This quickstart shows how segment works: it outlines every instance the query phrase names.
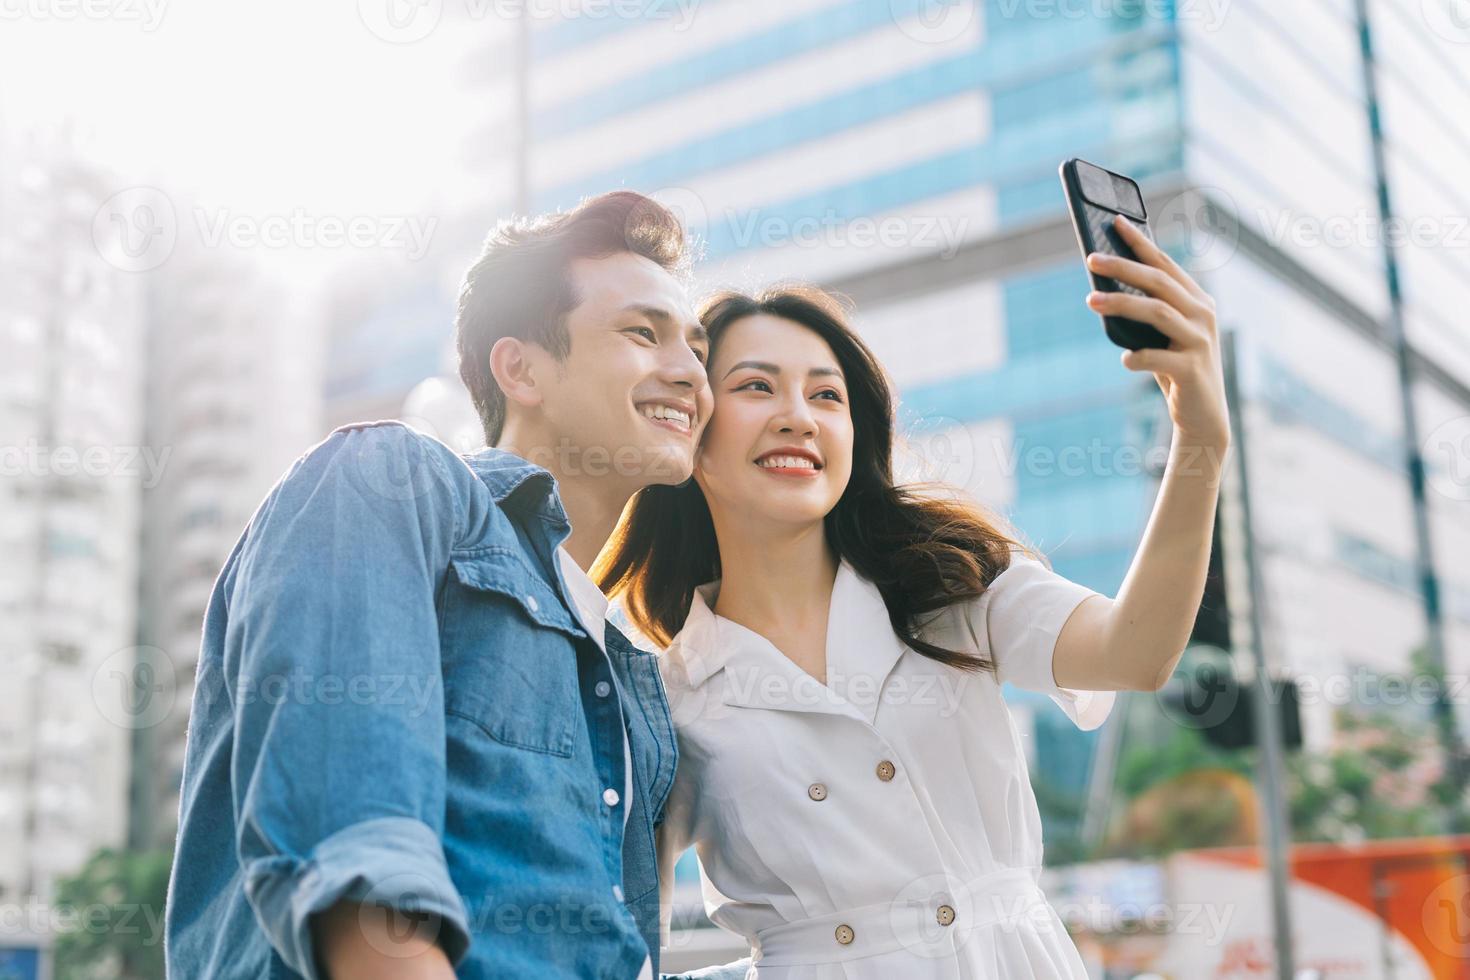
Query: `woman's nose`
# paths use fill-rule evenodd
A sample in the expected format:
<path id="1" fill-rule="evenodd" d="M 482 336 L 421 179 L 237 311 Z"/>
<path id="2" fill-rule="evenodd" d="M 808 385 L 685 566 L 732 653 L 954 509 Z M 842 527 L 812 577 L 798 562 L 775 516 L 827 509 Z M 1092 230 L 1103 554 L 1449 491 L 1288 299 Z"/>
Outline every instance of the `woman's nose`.
<path id="1" fill-rule="evenodd" d="M 797 400 L 794 404 L 786 406 L 773 418 L 773 422 L 779 432 L 790 432 L 808 436 L 815 435 L 817 427 L 815 418 L 804 400 Z"/>

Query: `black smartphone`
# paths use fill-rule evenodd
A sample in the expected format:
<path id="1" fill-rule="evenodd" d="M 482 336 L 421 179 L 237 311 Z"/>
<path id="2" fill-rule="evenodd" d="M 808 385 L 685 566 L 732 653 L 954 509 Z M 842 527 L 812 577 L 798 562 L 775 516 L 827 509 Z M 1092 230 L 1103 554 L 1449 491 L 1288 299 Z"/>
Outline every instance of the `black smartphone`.
<path id="1" fill-rule="evenodd" d="M 1113 225 L 1114 216 L 1122 214 L 1152 240 L 1153 236 L 1148 226 L 1146 209 L 1139 186 L 1133 179 L 1074 157 L 1061 164 L 1060 176 L 1074 227 L 1084 258 L 1093 251 L 1136 259 L 1135 254 Z M 1107 336 L 1118 346 L 1130 349 L 1169 347 L 1169 338 L 1151 325 L 1123 317 L 1103 316 Z M 1147 294 L 1133 286 L 1094 272 L 1088 268 L 1094 290 L 1101 292 L 1123 292 L 1142 297 Z"/>

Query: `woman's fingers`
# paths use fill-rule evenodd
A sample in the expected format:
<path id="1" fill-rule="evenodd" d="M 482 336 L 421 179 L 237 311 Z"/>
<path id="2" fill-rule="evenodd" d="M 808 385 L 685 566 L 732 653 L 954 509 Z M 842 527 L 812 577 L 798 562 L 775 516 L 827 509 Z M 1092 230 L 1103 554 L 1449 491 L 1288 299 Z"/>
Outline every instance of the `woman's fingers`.
<path id="1" fill-rule="evenodd" d="M 1203 340 L 1198 330 L 1173 306 L 1163 300 L 1152 297 L 1141 297 L 1126 293 L 1109 293 L 1093 292 L 1087 298 L 1089 307 L 1104 315 L 1124 317 L 1152 325 L 1168 336 L 1179 349 L 1195 346 Z"/>
<path id="2" fill-rule="evenodd" d="M 1155 373 L 1173 381 L 1184 376 L 1193 366 L 1193 361 L 1187 352 L 1152 348 L 1125 351 L 1122 356 L 1122 364 L 1131 371 Z"/>
<path id="3" fill-rule="evenodd" d="M 1120 214 L 1114 220 L 1114 224 L 1135 253 L 1143 263 L 1161 269 L 1201 303 L 1213 307 L 1213 301 L 1207 292 L 1183 268 L 1136 225 Z"/>
<path id="4" fill-rule="evenodd" d="M 1088 258 L 1088 266 L 1095 272 L 1136 287 L 1152 296 L 1168 302 L 1187 316 L 1196 316 L 1207 312 L 1205 305 L 1192 293 L 1162 269 L 1136 261 L 1101 253 L 1092 253 Z"/>

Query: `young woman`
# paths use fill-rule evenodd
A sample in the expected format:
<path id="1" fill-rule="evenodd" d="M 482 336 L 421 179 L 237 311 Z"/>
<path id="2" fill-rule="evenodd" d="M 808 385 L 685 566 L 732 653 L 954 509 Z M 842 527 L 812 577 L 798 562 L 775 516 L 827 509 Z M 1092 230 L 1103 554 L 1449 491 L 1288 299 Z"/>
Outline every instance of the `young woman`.
<path id="1" fill-rule="evenodd" d="M 659 833 L 662 883 L 671 886 L 673 861 L 692 843 L 700 856 L 710 919 L 750 941 L 754 976 L 762 980 L 1085 979 L 1079 954 L 1037 885 L 1044 843 L 1021 740 L 1000 693 L 1003 681 L 1047 694 L 1084 730 L 1103 723 L 1119 690 L 1155 690 L 1166 681 L 1187 641 L 1203 591 L 1220 473 L 1229 438 L 1212 301 L 1186 273 L 1139 235 L 1130 237 L 1143 262 L 1089 258 L 1096 268 L 1150 294 L 1089 297 L 1090 306 L 1152 323 L 1171 337 L 1170 350 L 1125 353 L 1125 367 L 1154 372 L 1176 425 L 1168 469 L 1141 547 L 1116 601 L 1062 578 L 979 509 L 931 490 L 893 485 L 893 397 L 879 365 L 847 325 L 841 304 L 810 286 L 713 298 L 701 316 L 714 344 L 708 373 L 716 402 L 691 484 L 646 489 L 634 502 L 597 570 L 604 590 L 619 597 L 636 625 L 666 649 L 660 663 L 678 733 L 680 762 Z"/>

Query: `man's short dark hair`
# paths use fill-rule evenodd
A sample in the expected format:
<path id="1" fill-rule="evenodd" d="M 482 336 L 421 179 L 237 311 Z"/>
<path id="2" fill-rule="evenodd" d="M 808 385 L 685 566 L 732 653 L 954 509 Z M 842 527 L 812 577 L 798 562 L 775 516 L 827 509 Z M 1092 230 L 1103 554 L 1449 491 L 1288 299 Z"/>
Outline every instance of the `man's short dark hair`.
<path id="1" fill-rule="evenodd" d="M 581 302 L 569 275 L 572 261 L 629 252 L 646 257 L 672 273 L 682 275 L 688 271 L 689 257 L 682 223 L 669 209 L 648 197 L 631 191 L 615 191 L 588 199 L 569 211 L 503 222 L 488 235 L 480 256 L 468 271 L 460 291 L 455 325 L 460 375 L 470 392 L 490 446 L 497 444 L 506 422 L 506 398 L 490 372 L 488 359 L 492 346 L 504 336 L 537 343 L 562 361 L 571 350 L 566 315 Z"/>

